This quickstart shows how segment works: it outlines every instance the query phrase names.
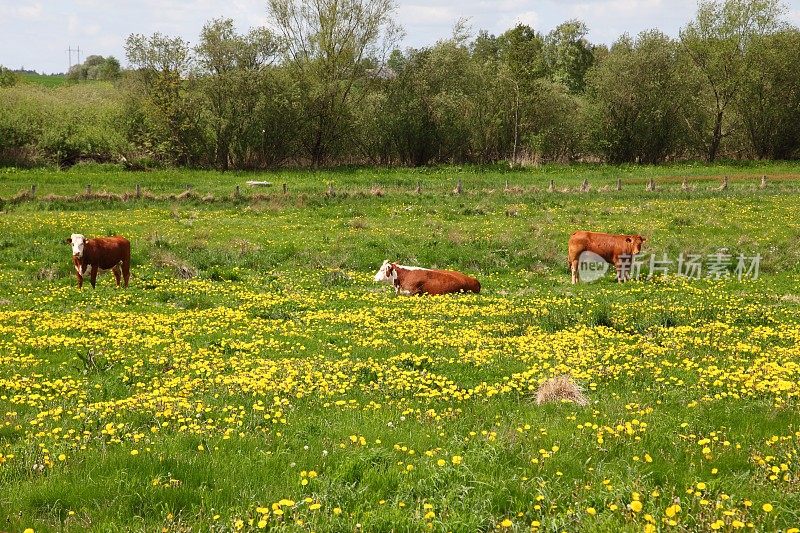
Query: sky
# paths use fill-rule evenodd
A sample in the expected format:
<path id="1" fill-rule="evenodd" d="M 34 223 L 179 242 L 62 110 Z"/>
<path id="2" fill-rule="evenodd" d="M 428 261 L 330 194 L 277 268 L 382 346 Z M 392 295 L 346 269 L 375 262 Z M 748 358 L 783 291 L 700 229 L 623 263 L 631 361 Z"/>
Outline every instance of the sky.
<path id="1" fill-rule="evenodd" d="M 69 60 L 67 49 L 80 47 L 82 61 L 88 54 L 115 55 L 125 66 L 123 43 L 130 33 L 150 34 L 160 32 L 196 43 L 201 28 L 206 21 L 220 17 L 232 18 L 241 31 L 268 23 L 266 0 L 113 0 L 0 0 L 0 64 L 12 68 L 25 68 L 47 73 L 67 71 Z M 657 28 L 672 36 L 694 16 L 697 0 L 398 0 L 396 18 L 406 31 L 402 47 L 417 47 L 434 44 L 437 40 L 448 37 L 457 20 L 466 16 L 474 33 L 482 29 L 497 35 L 521 22 L 545 34 L 563 21 L 577 18 L 585 22 L 590 30 L 589 39 L 593 42 L 610 44 L 625 32 L 634 35 L 645 29 Z M 787 18 L 800 27 L 800 0 L 784 1 L 788 9 Z M 77 63 L 77 53 L 73 52 L 72 61 Z"/>

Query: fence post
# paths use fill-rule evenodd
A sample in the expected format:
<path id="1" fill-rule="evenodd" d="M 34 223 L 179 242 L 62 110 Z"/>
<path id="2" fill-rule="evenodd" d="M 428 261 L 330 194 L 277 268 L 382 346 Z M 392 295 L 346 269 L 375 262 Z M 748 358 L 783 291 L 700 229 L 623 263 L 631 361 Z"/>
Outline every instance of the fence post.
<path id="1" fill-rule="evenodd" d="M 86 195 L 89 196 L 91 195 L 91 184 L 87 184 L 86 187 Z"/>
<path id="2" fill-rule="evenodd" d="M 555 190 L 554 180 L 552 178 L 549 183 L 548 190 L 548 192 L 554 192 Z"/>
<path id="3" fill-rule="evenodd" d="M 723 180 L 720 186 L 720 191 L 724 191 L 728 189 L 729 181 L 728 177 L 726 176 L 724 176 Z"/>
<path id="4" fill-rule="evenodd" d="M 35 198 L 37 189 L 37 185 L 35 184 L 34 183 L 31 187 L 31 191 L 30 192 L 31 198 Z"/>
<path id="5" fill-rule="evenodd" d="M 655 191 L 656 189 L 655 183 L 653 178 L 650 178 L 647 185 L 646 190 L 649 191 Z"/>
<path id="6" fill-rule="evenodd" d="M 136 184 L 135 192 L 135 196 L 137 199 L 141 198 L 141 186 L 140 184 Z"/>
<path id="7" fill-rule="evenodd" d="M 330 197 L 334 197 L 336 193 L 334 187 L 332 183 L 329 183 L 326 195 Z"/>
<path id="8" fill-rule="evenodd" d="M 581 192 L 588 192 L 590 188 L 589 181 L 588 183 L 588 178 L 585 178 L 580 188 Z"/>
<path id="9" fill-rule="evenodd" d="M 421 182 L 419 179 L 415 190 L 416 195 L 417 194 L 421 194 L 422 189 Z"/>
<path id="10" fill-rule="evenodd" d="M 287 184 L 285 183 L 284 182 L 282 186 L 283 194 L 286 195 L 288 190 L 287 188 Z"/>
<path id="11" fill-rule="evenodd" d="M 462 179 L 460 178 L 459 177 L 455 191 L 456 194 L 462 194 L 463 192 L 463 188 Z"/>
<path id="12" fill-rule="evenodd" d="M 234 194 L 235 198 L 239 198 L 240 196 L 240 186 L 238 185 L 236 185 Z"/>
<path id="13" fill-rule="evenodd" d="M 759 187 L 761 189 L 765 189 L 767 186 L 767 177 L 766 175 L 762 175 L 761 181 Z"/>
<path id="14" fill-rule="evenodd" d="M 617 191 L 621 191 L 622 189 L 622 181 L 618 176 L 616 184 L 616 189 Z"/>
<path id="15" fill-rule="evenodd" d="M 509 186 L 509 182 L 507 178 L 505 181 L 505 186 L 504 191 L 507 192 L 510 190 Z"/>

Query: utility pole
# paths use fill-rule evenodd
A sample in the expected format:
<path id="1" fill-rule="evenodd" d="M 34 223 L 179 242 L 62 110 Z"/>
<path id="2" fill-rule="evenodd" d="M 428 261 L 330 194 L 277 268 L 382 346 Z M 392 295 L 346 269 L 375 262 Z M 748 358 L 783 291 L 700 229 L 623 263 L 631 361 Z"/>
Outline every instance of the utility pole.
<path id="1" fill-rule="evenodd" d="M 69 56 L 69 66 L 68 73 L 70 69 L 71 71 L 72 63 L 72 54 L 73 52 L 77 52 L 77 64 L 80 64 L 80 48 L 78 45 L 77 49 L 72 49 L 70 45 L 67 51 Z"/>

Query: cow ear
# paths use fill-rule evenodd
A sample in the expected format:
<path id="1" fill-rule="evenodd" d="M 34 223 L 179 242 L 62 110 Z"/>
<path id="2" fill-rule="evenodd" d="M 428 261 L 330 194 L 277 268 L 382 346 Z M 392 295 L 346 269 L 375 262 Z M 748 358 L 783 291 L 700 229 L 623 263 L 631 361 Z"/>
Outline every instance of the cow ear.
<path id="1" fill-rule="evenodd" d="M 631 243 L 632 241 L 631 237 L 626 237 L 626 242 Z"/>
<path id="2" fill-rule="evenodd" d="M 64 243 L 65 242 L 67 244 L 71 244 L 72 242 L 71 236 L 70 238 L 65 239 Z"/>

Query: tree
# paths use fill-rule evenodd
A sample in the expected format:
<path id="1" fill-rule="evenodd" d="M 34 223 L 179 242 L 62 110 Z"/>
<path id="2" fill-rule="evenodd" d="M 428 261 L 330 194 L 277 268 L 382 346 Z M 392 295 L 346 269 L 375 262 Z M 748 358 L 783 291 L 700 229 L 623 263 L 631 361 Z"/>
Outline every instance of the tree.
<path id="1" fill-rule="evenodd" d="M 584 90 L 586 74 L 593 63 L 593 54 L 592 47 L 586 38 L 589 30 L 583 22 L 576 20 L 572 20 L 559 25 L 546 36 L 544 51 L 548 69 L 549 69 L 552 80 L 564 84 L 572 93 L 580 93 Z"/>
<path id="2" fill-rule="evenodd" d="M 655 164 L 680 151 L 685 141 L 686 122 L 684 117 L 691 107 L 690 74 L 676 42 L 657 30 L 640 33 L 635 41 L 625 35 L 613 44 L 607 57 L 596 65 L 589 73 L 587 91 L 593 103 L 593 132 L 597 148 L 613 163 L 636 162 Z"/>
<path id="3" fill-rule="evenodd" d="M 520 24 L 497 37 L 498 47 L 498 58 L 507 65 L 516 81 L 524 85 L 529 84 L 534 80 L 545 76 L 547 71 L 544 49 L 544 39 L 529 26 Z"/>
<path id="4" fill-rule="evenodd" d="M 396 6 L 393 0 L 269 0 L 269 11 L 284 40 L 286 54 L 285 58 L 303 100 L 303 107 L 307 111 L 306 126 L 308 133 L 306 147 L 313 164 L 320 166 L 335 149 L 337 142 L 346 137 L 349 112 L 365 95 L 364 91 L 354 91 L 355 86 L 370 83 L 369 69 L 383 62 L 385 55 L 401 33 L 392 18 Z"/>
<path id="5" fill-rule="evenodd" d="M 236 142 L 239 146 L 239 156 L 244 150 L 244 146 L 253 142 L 253 137 L 259 138 L 261 129 L 255 120 L 254 112 L 264 89 L 263 84 L 266 68 L 272 63 L 278 50 L 275 38 L 266 28 L 253 28 L 245 35 L 236 34 L 232 19 L 217 19 L 209 22 L 202 28 L 199 45 L 195 49 L 198 65 L 203 75 L 199 85 L 209 101 L 215 138 L 215 162 L 220 169 L 227 170 L 231 159 L 231 145 Z"/>
<path id="6" fill-rule="evenodd" d="M 752 67 L 747 61 L 747 52 L 754 40 L 780 30 L 783 25 L 781 18 L 784 9 L 779 0 L 700 0 L 696 18 L 680 31 L 680 36 L 683 47 L 704 79 L 704 96 L 708 101 L 707 108 L 710 116 L 694 134 L 703 148 L 709 161 L 716 160 L 723 140 L 734 130 L 735 126 L 728 118 L 728 111 L 737 98 L 746 72 Z"/>
<path id="7" fill-rule="evenodd" d="M 800 31 L 793 27 L 771 35 L 755 38 L 748 48 L 746 62 L 752 66 L 745 73 L 736 107 L 754 154 L 757 158 L 788 159 L 800 155 L 800 65 Z"/>
<path id="8" fill-rule="evenodd" d="M 134 89 L 133 96 L 136 100 L 142 96 L 146 100 L 142 103 L 153 109 L 153 116 L 144 117 L 145 120 L 153 119 L 153 128 L 165 130 L 162 134 L 155 130 L 156 138 L 148 141 L 151 146 L 165 142 L 167 146 L 162 150 L 182 166 L 195 162 L 200 151 L 197 146 L 202 143 L 202 130 L 199 125 L 200 118 L 195 93 L 188 90 L 187 82 L 193 62 L 189 43 L 178 37 L 172 39 L 158 32 L 149 37 L 135 33 L 128 37 L 125 45 L 126 55 L 135 70 L 134 74 L 140 83 Z M 137 92 L 142 89 L 141 95 Z"/>
<path id="9" fill-rule="evenodd" d="M 108 56 L 103 64 L 100 66 L 99 79 L 106 80 L 114 80 L 120 77 L 121 72 L 121 68 L 119 60 L 112 56 Z"/>
<path id="10" fill-rule="evenodd" d="M 82 64 L 73 65 L 67 74 L 68 79 L 77 81 L 94 80 L 114 80 L 118 78 L 120 74 L 120 65 L 118 60 L 112 56 L 105 57 L 98 55 L 89 55 Z"/>

